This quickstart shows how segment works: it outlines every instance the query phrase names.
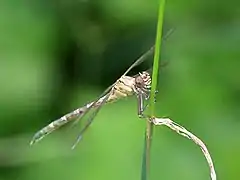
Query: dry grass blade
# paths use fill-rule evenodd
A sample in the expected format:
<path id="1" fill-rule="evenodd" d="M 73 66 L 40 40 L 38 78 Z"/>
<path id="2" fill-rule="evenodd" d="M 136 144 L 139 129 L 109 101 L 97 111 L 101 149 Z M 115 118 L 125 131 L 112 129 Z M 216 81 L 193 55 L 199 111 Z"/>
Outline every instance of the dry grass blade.
<path id="1" fill-rule="evenodd" d="M 216 175 L 212 159 L 211 158 L 209 151 L 208 151 L 206 146 L 200 139 L 190 132 L 180 125 L 171 120 L 172 119 L 166 118 L 160 118 L 152 117 L 154 118 L 150 118 L 150 119 L 154 125 L 163 125 L 167 126 L 179 134 L 191 140 L 200 147 L 208 163 L 210 170 L 210 175 L 212 180 L 216 180 Z"/>

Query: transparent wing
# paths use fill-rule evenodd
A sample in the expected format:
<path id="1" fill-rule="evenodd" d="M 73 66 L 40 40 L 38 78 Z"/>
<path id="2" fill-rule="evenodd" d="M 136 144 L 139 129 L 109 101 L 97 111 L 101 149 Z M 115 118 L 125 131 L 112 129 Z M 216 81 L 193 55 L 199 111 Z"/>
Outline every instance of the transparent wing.
<path id="1" fill-rule="evenodd" d="M 94 101 L 96 102 L 102 97 L 106 95 L 108 92 L 109 94 L 109 92 L 115 84 L 114 82 L 113 84 L 109 86 L 109 87 L 104 90 L 104 92 Z M 76 124 L 78 123 L 81 118 L 82 120 L 82 117 L 78 117 L 72 124 L 72 126 L 78 125 Z M 86 113 L 92 108 L 95 104 L 92 104 L 88 109 Z"/>
<path id="2" fill-rule="evenodd" d="M 37 142 L 44 138 L 46 136 L 69 122 L 73 121 L 76 117 L 82 117 L 87 111 L 87 106 L 82 106 L 84 107 L 79 108 L 72 112 L 67 114 L 60 118 L 52 122 L 46 126 L 44 127 L 36 133 L 35 134 L 32 139 L 30 143 L 30 145 L 32 145 Z"/>
<path id="3" fill-rule="evenodd" d="M 160 66 L 160 68 L 166 67 L 169 63 L 170 62 L 163 62 Z M 144 70 L 150 74 L 152 73 L 152 72 L 152 67 L 146 70 Z M 140 75 L 138 74 L 136 74 L 131 77 L 135 77 L 134 78 Z"/>
<path id="4" fill-rule="evenodd" d="M 72 149 L 74 149 L 81 139 L 83 134 L 92 123 L 95 117 L 101 108 L 106 102 L 109 96 L 110 96 L 110 92 L 97 108 L 90 117 L 81 131 L 78 136 L 77 139 L 72 147 Z M 129 72 L 135 67 L 142 63 L 144 61 L 152 54 L 153 54 L 154 50 L 154 46 L 152 46 L 147 52 L 142 55 L 126 70 L 122 76 L 124 76 Z M 163 39 L 167 39 L 172 33 L 174 29 L 170 29 L 167 34 L 163 37 Z M 114 87 L 116 83 L 115 81 L 115 83 L 108 87 L 104 92 L 104 94 Z M 89 111 L 91 108 L 88 109 L 88 110 Z"/>
<path id="5" fill-rule="evenodd" d="M 82 119 L 89 111 L 91 109 L 95 106 L 97 102 L 98 104 L 100 99 L 105 102 L 106 93 L 108 92 L 110 88 L 108 88 L 104 91 L 103 96 L 102 98 L 102 96 L 95 101 L 91 102 L 84 106 L 79 108 L 74 111 L 69 113 L 54 121 L 49 124 L 38 131 L 33 137 L 30 143 L 30 145 L 32 145 L 39 141 L 49 134 L 61 127 L 70 122 L 74 122 L 74 121 Z"/>
<path id="6" fill-rule="evenodd" d="M 125 72 L 122 76 L 124 76 L 129 72 L 135 67 L 140 64 L 144 61 L 146 60 L 146 58 L 153 54 L 155 45 L 153 45 L 150 49 L 136 60 Z M 171 28 L 173 29 L 170 29 L 167 33 L 162 39 L 163 40 L 165 40 L 173 33 L 175 29 Z"/>
<path id="7" fill-rule="evenodd" d="M 73 147 L 74 148 L 81 138 L 82 135 L 92 122 L 94 118 L 100 110 L 101 106 L 105 104 L 110 94 L 106 94 L 115 86 L 116 82 L 115 83 L 108 87 L 99 98 L 95 101 L 86 105 L 86 106 L 79 108 L 72 112 L 54 121 L 48 125 L 43 128 L 35 134 L 30 144 L 33 144 L 52 132 L 62 126 L 69 122 L 72 122 L 73 120 L 77 122 L 87 114 L 92 107 L 96 106 L 96 103 L 100 101 L 98 100 L 101 98 L 105 95 L 105 97 L 101 102 L 87 122 L 85 126 L 79 135 L 76 142 Z M 151 55 L 154 51 L 154 46 L 152 46 L 149 50 L 137 59 L 127 70 L 123 75 L 124 76 L 133 68 L 138 65 L 145 61 L 147 57 Z M 162 38 L 165 39 L 173 32 L 173 29 L 172 29 Z"/>
<path id="8" fill-rule="evenodd" d="M 109 92 L 104 98 L 94 111 L 88 119 L 86 123 L 83 128 L 78 135 L 76 140 L 72 147 L 72 149 L 74 149 L 78 143 L 79 143 L 82 138 L 83 135 L 88 128 L 92 123 L 94 119 L 103 105 L 104 105 L 111 94 L 111 92 Z"/>

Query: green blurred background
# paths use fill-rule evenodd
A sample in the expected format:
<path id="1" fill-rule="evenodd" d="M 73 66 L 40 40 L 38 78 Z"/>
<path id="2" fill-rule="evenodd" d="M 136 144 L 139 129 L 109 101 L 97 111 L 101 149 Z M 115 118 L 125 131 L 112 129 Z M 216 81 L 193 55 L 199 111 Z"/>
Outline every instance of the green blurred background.
<path id="1" fill-rule="evenodd" d="M 99 96 L 103 90 L 121 76 L 134 60 L 154 43 L 157 17 L 158 1 L 136 0 L 104 0 L 100 1 L 88 0 L 39 0 L 33 1 L 1 0 L 0 5 L 0 166 L 0 180 L 52 180 L 81 179 L 88 180 L 127 179 L 136 180 L 140 179 L 145 123 L 137 118 L 136 98 L 130 98 L 108 105 L 103 108 L 77 148 L 72 152 L 70 148 L 82 124 L 61 129 L 34 146 L 29 148 L 29 142 L 35 132 L 53 120 Z M 168 62 L 168 66 L 162 68 L 159 77 L 159 93 L 157 99 L 157 116 L 169 116 L 193 132 L 205 142 L 211 153 L 219 179 L 229 179 L 234 180 L 239 178 L 240 158 L 240 123 L 239 119 L 240 113 L 240 14 L 238 1 L 197 1 L 186 0 L 182 1 L 167 1 L 165 13 L 164 34 L 171 28 L 175 28 L 174 33 L 163 43 L 162 60 Z M 152 166 L 151 179 L 174 180 L 172 179 L 197 180 L 210 179 L 208 166 L 199 148 L 190 141 L 179 136 L 165 127 L 156 127 L 154 133 L 152 152 Z M 153 61 L 148 62 L 134 69 L 132 74 L 147 68 Z"/>

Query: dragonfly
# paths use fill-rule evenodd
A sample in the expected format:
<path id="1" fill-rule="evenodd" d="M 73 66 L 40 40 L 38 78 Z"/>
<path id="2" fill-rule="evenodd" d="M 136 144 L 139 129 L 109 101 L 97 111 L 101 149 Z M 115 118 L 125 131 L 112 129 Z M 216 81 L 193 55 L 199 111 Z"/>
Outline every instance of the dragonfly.
<path id="1" fill-rule="evenodd" d="M 77 121 L 81 120 L 91 109 L 95 109 L 78 135 L 76 140 L 72 147 L 73 150 L 81 139 L 84 133 L 92 123 L 95 117 L 103 105 L 107 103 L 114 102 L 125 97 L 136 95 L 138 102 L 138 116 L 141 118 L 145 117 L 144 111 L 148 105 L 144 105 L 144 100 L 148 100 L 150 95 L 151 85 L 151 74 L 147 71 L 140 72 L 134 76 L 126 76 L 132 69 L 140 64 L 144 61 L 151 55 L 153 54 L 154 50 L 154 45 L 149 50 L 137 59 L 125 72 L 117 81 L 106 89 L 100 97 L 96 100 L 89 103 L 71 112 L 52 122 L 37 132 L 36 132 L 31 141 L 30 146 L 38 142 L 46 136 L 64 125 L 70 122 Z M 168 31 L 167 35 L 170 33 Z"/>

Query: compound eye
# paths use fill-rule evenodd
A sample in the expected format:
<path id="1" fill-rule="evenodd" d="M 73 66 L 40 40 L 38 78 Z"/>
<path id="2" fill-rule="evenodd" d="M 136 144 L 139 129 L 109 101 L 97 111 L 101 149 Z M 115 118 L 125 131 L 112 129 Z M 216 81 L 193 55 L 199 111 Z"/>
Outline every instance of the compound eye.
<path id="1" fill-rule="evenodd" d="M 139 87 L 143 86 L 144 82 L 143 78 L 141 76 L 137 76 L 139 77 L 136 77 L 135 82 L 138 87 Z"/>

